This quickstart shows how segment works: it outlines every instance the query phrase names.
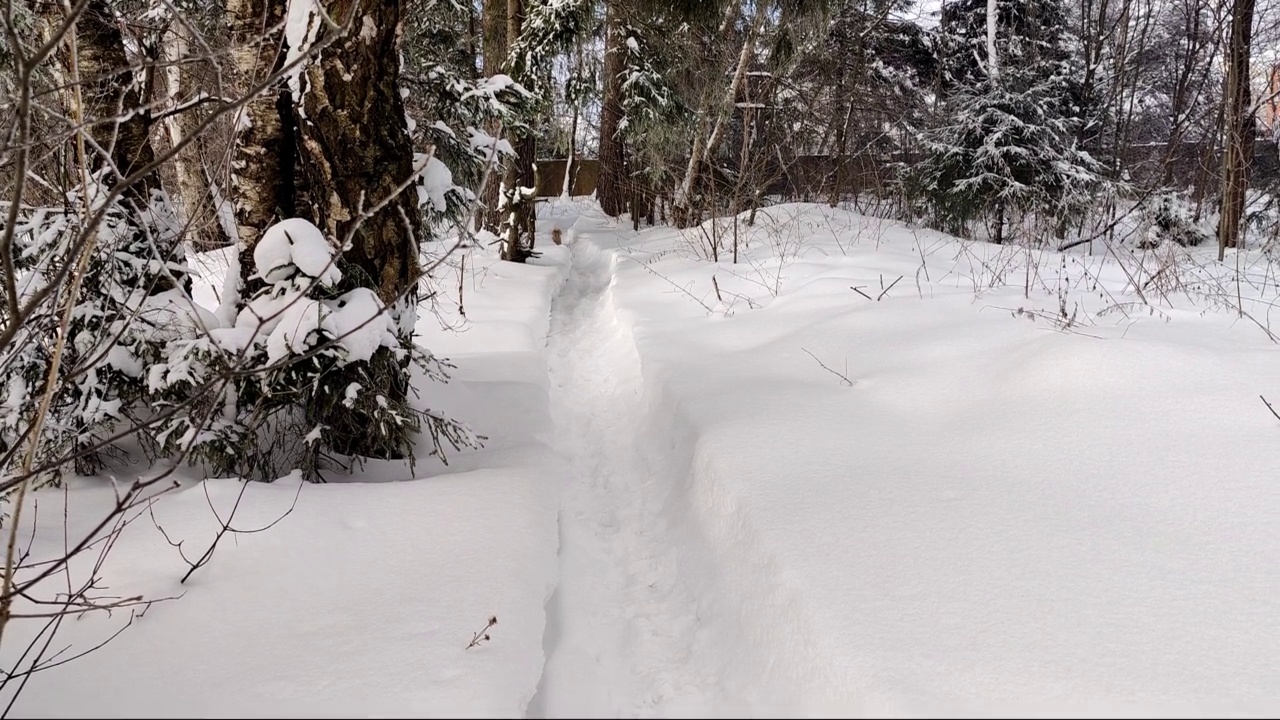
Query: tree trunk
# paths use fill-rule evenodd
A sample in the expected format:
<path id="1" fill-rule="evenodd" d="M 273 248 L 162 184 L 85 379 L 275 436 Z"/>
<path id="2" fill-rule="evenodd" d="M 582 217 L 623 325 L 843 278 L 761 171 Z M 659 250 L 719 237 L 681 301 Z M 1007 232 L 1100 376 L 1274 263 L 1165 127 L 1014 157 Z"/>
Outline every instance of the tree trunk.
<path id="1" fill-rule="evenodd" d="M 250 276 L 254 271 L 252 253 L 258 239 L 269 225 L 280 219 L 294 216 L 294 164 L 296 150 L 293 134 L 292 97 L 285 83 L 277 83 L 244 105 L 236 122 L 238 131 L 233 151 L 231 191 L 239 242 L 241 278 L 251 287 Z M 280 50 L 282 39 L 281 27 L 287 12 L 288 0 L 227 0 L 232 48 L 231 57 L 241 91 L 245 92 L 281 67 L 284 57 Z"/>
<path id="2" fill-rule="evenodd" d="M 626 210 L 629 180 L 626 175 L 624 141 L 619 135 L 623 113 L 621 102 L 623 62 L 625 40 L 623 36 L 622 9 L 619 5 L 620 0 L 608 0 L 606 6 L 603 93 L 599 138 L 599 169 L 596 192 L 602 211 L 616 218 Z"/>
<path id="3" fill-rule="evenodd" d="M 340 264 L 345 283 L 373 289 L 398 320 L 404 309 L 416 306 L 419 246 L 426 232 L 414 187 L 414 155 L 399 84 L 402 0 L 331 0 L 325 4 L 330 17 L 350 24 L 350 30 L 334 39 L 306 68 L 298 122 L 299 215 L 310 219 L 333 242 L 341 247 Z M 410 449 L 412 438 L 378 425 L 367 408 L 336 405 L 307 408 L 308 421 L 335 429 L 326 440 L 337 453 L 356 456 L 388 458 L 403 457 Z M 368 376 L 378 379 L 378 392 L 393 409 L 406 407 L 409 384 L 407 360 L 399 360 L 389 348 L 381 347 L 368 362 Z M 316 42 L 326 42 L 333 29 L 323 28 Z"/>
<path id="4" fill-rule="evenodd" d="M 562 196 L 566 198 L 572 197 L 575 186 L 575 177 L 578 167 L 577 154 L 578 154 L 576 138 L 578 132 L 579 118 L 580 113 L 577 104 L 575 103 L 572 116 L 570 137 L 562 187 Z"/>
<path id="5" fill-rule="evenodd" d="M 1227 73 L 1224 97 L 1224 145 L 1222 179 L 1222 195 L 1219 225 L 1219 260 L 1224 259 L 1226 247 L 1236 247 L 1239 243 L 1252 151 L 1254 134 L 1250 85 L 1250 52 L 1255 4 L 1255 0 L 1235 0 L 1232 11 L 1230 41 L 1227 53 Z"/>
<path id="6" fill-rule="evenodd" d="M 77 57 L 71 58 L 70 44 L 64 43 L 59 53 L 62 67 L 69 73 L 71 62 L 77 62 L 84 121 L 89 123 L 89 135 L 103 152 L 90 151 L 89 169 L 96 172 L 109 165 L 113 170 L 106 173 L 103 181 L 112 186 L 122 177 L 127 177 L 154 161 L 155 157 L 150 141 L 151 121 L 149 112 L 141 111 L 143 103 L 135 83 L 112 5 L 105 0 L 92 0 L 75 23 Z M 150 192 L 160 188 L 158 173 L 150 172 L 126 191 L 125 196 L 143 206 L 150 201 Z M 56 24 L 62 23 L 61 11 L 53 17 Z"/>
<path id="7" fill-rule="evenodd" d="M 575 178 L 578 168 L 578 154 L 577 139 L 581 110 L 581 101 L 575 90 L 573 102 L 572 115 L 567 158 L 564 171 L 564 178 L 562 195 L 566 198 L 572 197 L 575 187 Z M 583 42 L 580 37 L 575 44 L 573 77 L 580 77 L 583 65 Z"/>
<path id="8" fill-rule="evenodd" d="M 987 0 L 986 21 L 987 75 L 992 82 L 997 82 L 999 78 L 999 63 L 996 43 L 998 23 L 998 0 Z M 1030 7 L 1034 7 L 1033 3 Z"/>
<path id="9" fill-rule="evenodd" d="M 510 132 L 510 139 L 516 155 L 507 167 L 505 184 L 506 200 L 502 213 L 502 228 L 500 234 L 504 239 L 501 255 L 501 259 L 517 262 L 525 262 L 532 254 L 534 239 L 537 176 L 535 167 L 536 155 L 536 137 L 529 131 Z M 524 0 L 507 0 L 506 27 L 508 48 L 514 47 L 521 33 L 525 14 Z"/>
<path id="10" fill-rule="evenodd" d="M 331 18 L 346 18 L 356 11 L 350 31 L 333 42 L 307 68 L 300 127 L 300 168 L 305 183 L 298 214 L 309 218 L 333 241 L 351 240 L 352 246 L 343 253 L 344 273 L 358 272 L 357 284 L 375 289 L 385 304 L 391 306 L 416 284 L 418 245 L 425 233 L 415 194 L 407 187 L 413 176 L 413 152 L 399 89 L 399 56 L 401 4 L 398 0 L 362 3 L 358 0 L 335 0 L 326 6 Z"/>
<path id="11" fill-rule="evenodd" d="M 483 0 L 482 28 L 483 74 L 488 77 L 501 73 L 507 58 L 508 50 L 507 0 Z M 499 233 L 502 221 L 499 209 L 501 180 L 504 174 L 502 158 L 495 156 L 486 173 L 487 179 L 480 191 L 480 206 L 477 211 L 475 227 L 495 234 Z M 485 129 L 492 136 L 497 137 L 502 130 L 495 122 Z"/>
<path id="12" fill-rule="evenodd" d="M 198 140 L 178 153 L 160 169 L 160 178 L 183 229 L 184 236 L 199 250 L 207 250 L 224 245 L 229 238 L 219 224 L 200 150 L 202 142 Z M 160 53 L 163 67 L 153 69 L 150 95 L 159 108 L 172 110 L 193 97 L 199 84 L 183 61 L 188 51 L 189 26 L 181 22 L 174 22 L 166 29 Z M 178 145 L 186 134 L 197 131 L 195 127 L 200 118 L 197 112 L 187 111 L 168 116 L 161 123 L 161 132 L 153 139 L 156 149 L 163 153 Z"/>

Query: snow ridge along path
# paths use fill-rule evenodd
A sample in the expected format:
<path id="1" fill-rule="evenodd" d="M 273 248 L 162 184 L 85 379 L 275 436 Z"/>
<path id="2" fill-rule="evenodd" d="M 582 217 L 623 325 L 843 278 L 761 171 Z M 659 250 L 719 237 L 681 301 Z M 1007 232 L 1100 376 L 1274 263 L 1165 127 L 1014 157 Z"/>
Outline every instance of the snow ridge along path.
<path id="1" fill-rule="evenodd" d="M 572 262 L 566 283 L 554 301 L 548 340 L 552 404 L 557 450 L 569 460 L 571 472 L 560 517 L 560 583 L 548 605 L 548 624 L 544 644 L 547 660 L 539 690 L 528 709 L 531 716 L 614 717 L 704 714 L 710 710 L 708 664 L 698 657 L 699 620 L 696 602 L 679 578 L 675 545 L 669 540 L 662 506 L 673 484 L 651 463 L 640 442 L 646 411 L 644 387 L 638 357 L 629 331 L 614 316 L 611 299 L 614 257 L 583 238 L 572 244 Z"/>

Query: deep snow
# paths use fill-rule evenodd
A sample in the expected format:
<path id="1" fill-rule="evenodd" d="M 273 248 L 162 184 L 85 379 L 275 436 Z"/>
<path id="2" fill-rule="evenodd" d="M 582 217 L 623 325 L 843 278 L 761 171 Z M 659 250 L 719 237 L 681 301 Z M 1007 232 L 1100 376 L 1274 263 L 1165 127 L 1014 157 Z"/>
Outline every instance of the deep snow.
<path id="1" fill-rule="evenodd" d="M 489 437 L 486 448 L 418 469 L 418 481 L 393 464 L 374 464 L 358 481 L 303 487 L 295 511 L 270 531 L 229 540 L 184 589 L 175 584 L 186 567 L 147 520 L 129 528 L 106 570 L 114 590 L 186 596 L 157 606 L 104 650 L 33 679 L 16 708 L 22 714 L 660 716 L 691 715 L 1270 715 L 1280 704 L 1280 488 L 1280 425 L 1257 396 L 1280 398 L 1280 371 L 1267 321 L 1280 289 L 1260 256 L 1241 254 L 1222 267 L 1200 255 L 1104 249 L 1065 255 L 972 243 L 820 206 L 787 204 L 763 211 L 754 228 L 737 223 L 740 263 L 707 261 L 710 236 L 733 242 L 729 220 L 684 232 L 661 228 L 636 233 L 580 201 L 544 205 L 539 229 L 563 228 L 568 242 L 525 268 L 473 254 L 439 279 L 434 316 L 423 310 L 417 329 L 424 345 L 456 362 L 455 382 L 422 398 Z M 155 504 L 162 526 L 196 544 L 213 533 L 212 518 L 200 485 L 192 481 Z M 287 481 L 250 487 L 246 525 L 274 519 L 299 488 Z M 81 523 L 109 490 L 88 479 L 68 493 Z M 197 300 L 214 310 L 222 258 L 207 255 Z M 123 619 L 75 622 L 60 638 L 88 644 Z M 500 619 L 489 643 L 464 649 L 491 614 Z M 235 482 L 210 481 L 215 506 L 234 500 Z M 44 543 L 61 537 L 55 512 L 40 512 Z"/>

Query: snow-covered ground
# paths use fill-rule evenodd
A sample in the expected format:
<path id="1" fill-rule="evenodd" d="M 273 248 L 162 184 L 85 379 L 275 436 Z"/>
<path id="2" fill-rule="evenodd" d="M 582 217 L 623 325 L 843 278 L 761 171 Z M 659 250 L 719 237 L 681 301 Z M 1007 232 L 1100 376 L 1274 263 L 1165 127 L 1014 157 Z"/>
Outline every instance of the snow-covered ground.
<path id="1" fill-rule="evenodd" d="M 467 332 L 455 333 L 424 313 L 419 324 L 424 343 L 451 356 L 457 367 L 448 387 L 423 384 L 422 403 L 444 410 L 490 438 L 482 452 L 449 455 L 450 466 L 418 462 L 414 481 L 404 464 L 371 462 L 358 477 L 302 486 L 290 479 L 249 485 L 233 526 L 250 531 L 280 520 L 265 532 L 224 537 L 210 563 L 179 584 L 189 567 L 156 527 L 156 523 L 194 560 L 204 552 L 219 527 L 211 506 L 225 519 L 241 488 L 235 480 L 210 480 L 208 501 L 202 484 L 189 480 L 154 503 L 155 524 L 146 513 L 125 529 L 102 570 L 112 594 L 177 599 L 157 603 L 105 647 L 69 664 L 34 675 L 12 711 L 19 716 L 521 716 L 540 680 L 546 603 L 557 579 L 557 519 L 565 463 L 551 451 L 550 408 L 544 350 L 550 303 L 565 267 L 552 252 L 538 268 L 492 263 L 466 289 Z M 130 620 L 127 611 L 65 623 L 54 642 L 81 651 L 107 638 Z M 78 481 L 70 493 L 72 537 L 98 519 L 114 494 L 97 479 Z M 62 494 L 41 492 L 37 540 L 56 552 L 62 540 Z M 208 280 L 195 288 L 196 300 L 213 309 L 229 255 L 215 252 L 192 263 Z M 10 659 L 28 644 L 11 629 L 2 649 Z M 486 643 L 466 648 L 492 615 L 499 620 Z"/>
<path id="2" fill-rule="evenodd" d="M 302 486 L 295 511 L 270 530 L 224 543 L 212 562 L 179 587 L 185 565 L 147 518 L 127 529 L 106 570 L 114 591 L 184 597 L 157 605 L 103 650 L 33 678 L 16 707 L 22 715 L 202 714 L 600 716 L 751 715 L 1271 715 L 1280 704 L 1280 505 L 1280 424 L 1258 397 L 1280 400 L 1280 369 L 1268 319 L 1280 289 L 1268 263 L 1245 254 L 1220 267 L 1205 254 L 1096 248 L 1069 255 L 986 246 L 814 205 L 778 205 L 736 229 L 726 220 L 693 230 L 632 230 L 580 201 L 545 205 L 541 229 L 564 228 L 566 242 L 526 268 L 473 256 L 438 284 L 442 322 L 423 312 L 421 342 L 458 364 L 451 386 L 425 389 L 423 401 L 463 419 L 489 439 L 485 449 L 417 470 L 373 465 L 361 481 Z M 198 547 L 217 528 L 201 485 L 189 482 L 154 506 L 160 525 Z M 243 504 L 246 527 L 278 517 L 300 488 L 288 480 L 251 488 Z M 120 616 L 70 623 L 58 640 L 88 643 L 124 622 Z M 80 522 L 110 491 L 86 479 L 69 494 Z M 234 503 L 237 484 L 209 482 L 214 506 Z M 490 615 L 499 617 L 488 643 L 465 649 Z M 722 239 L 719 263 L 708 260 L 710 237 Z M 60 517 L 41 511 L 52 538 Z"/>

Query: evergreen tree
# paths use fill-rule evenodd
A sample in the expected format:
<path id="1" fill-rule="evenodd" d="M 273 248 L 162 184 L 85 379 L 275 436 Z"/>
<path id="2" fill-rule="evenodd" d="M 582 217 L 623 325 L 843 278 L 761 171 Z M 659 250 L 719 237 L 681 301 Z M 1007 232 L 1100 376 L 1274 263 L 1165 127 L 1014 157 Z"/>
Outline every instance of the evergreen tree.
<path id="1" fill-rule="evenodd" d="M 1007 226 L 1032 213 L 1061 235 L 1069 221 L 1092 202 L 1091 192 L 1100 181 L 1098 162 L 1078 147 L 1077 132 L 1084 118 L 1075 90 L 1079 87 L 1081 65 L 1065 29 L 1065 14 L 1060 0 L 999 0 L 993 59 L 987 56 L 987 0 L 958 0 L 944 7 L 943 22 L 937 41 L 943 94 L 937 109 L 938 124 L 920 136 L 927 156 L 915 173 L 915 181 L 936 222 L 949 231 L 968 235 L 970 221 L 981 218 L 990 221 L 992 241 L 1004 242 Z"/>

